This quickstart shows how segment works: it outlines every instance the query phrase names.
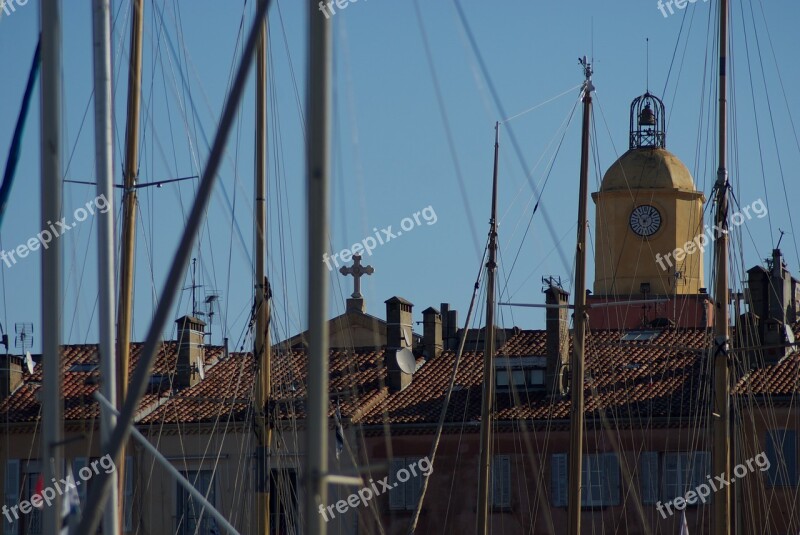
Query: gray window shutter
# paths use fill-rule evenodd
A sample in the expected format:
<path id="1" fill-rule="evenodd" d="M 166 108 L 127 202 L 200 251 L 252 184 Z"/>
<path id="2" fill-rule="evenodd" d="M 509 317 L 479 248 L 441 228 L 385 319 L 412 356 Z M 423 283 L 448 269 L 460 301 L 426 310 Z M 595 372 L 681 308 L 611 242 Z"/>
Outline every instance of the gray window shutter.
<path id="1" fill-rule="evenodd" d="M 406 466 L 404 458 L 397 458 L 391 460 L 390 467 L 389 480 L 392 488 L 389 492 L 389 504 L 390 510 L 401 510 L 405 509 L 405 489 L 403 488 L 403 484 L 398 481 L 396 476 L 398 471 Z"/>
<path id="2" fill-rule="evenodd" d="M 405 486 L 405 507 L 409 510 L 415 510 L 421 490 L 422 476 L 418 470 L 416 477 L 408 468 L 408 466 L 415 463 L 417 459 L 407 458 L 408 463 L 404 465 L 410 476 L 409 480 L 404 484 L 400 484 Z"/>
<path id="3" fill-rule="evenodd" d="M 674 452 L 666 452 L 663 456 L 664 469 L 663 472 L 663 482 L 662 501 L 670 501 L 683 494 L 680 474 L 681 468 L 681 454 Z"/>
<path id="4" fill-rule="evenodd" d="M 80 481 L 80 475 L 79 477 L 80 470 L 88 465 L 88 459 L 85 457 L 76 457 L 73 461 L 73 476 L 76 481 Z M 88 484 L 82 484 L 77 487 L 81 510 L 86 506 Z"/>
<path id="5" fill-rule="evenodd" d="M 711 474 L 711 456 L 710 452 L 704 451 L 696 451 L 694 455 L 692 463 L 692 473 L 690 489 L 688 490 L 694 490 L 700 485 L 704 483 L 707 484 L 708 478 Z M 699 498 L 695 498 L 690 501 L 686 500 L 692 505 L 702 504 Z M 713 494 L 713 491 L 706 500 L 707 503 Z"/>
<path id="6" fill-rule="evenodd" d="M 492 507 L 508 508 L 511 506 L 510 461 L 510 457 L 506 455 L 502 455 L 493 457 L 492 466 Z"/>
<path id="7" fill-rule="evenodd" d="M 655 504 L 658 500 L 658 452 L 642 452 L 640 459 L 640 483 L 641 499 L 643 504 Z"/>
<path id="8" fill-rule="evenodd" d="M 123 504 L 123 531 L 133 531 L 133 505 L 134 481 L 135 475 L 133 471 L 133 458 L 128 455 L 125 459 L 125 467 L 124 471 L 125 477 L 125 484 Z"/>
<path id="9" fill-rule="evenodd" d="M 620 502 L 620 474 L 619 461 L 615 452 L 604 454 L 604 468 L 603 505 L 618 505 Z"/>
<path id="10" fill-rule="evenodd" d="M 551 498 L 554 507 L 567 507 L 567 453 L 558 453 L 552 455 L 551 472 Z"/>
<path id="11" fill-rule="evenodd" d="M 765 451 L 771 465 L 767 473 L 767 478 L 769 486 L 795 486 L 797 483 L 797 472 L 796 459 L 797 453 L 796 438 L 796 434 L 794 430 L 779 429 L 767 431 Z"/>
<path id="12" fill-rule="evenodd" d="M 5 506 L 10 508 L 18 504 L 20 500 L 20 463 L 19 459 L 8 459 L 5 466 L 4 489 Z M 0 519 L 3 523 L 3 535 L 19 535 L 19 520 L 15 519 L 13 514 L 9 513 L 13 522 L 8 522 L 6 518 Z"/>

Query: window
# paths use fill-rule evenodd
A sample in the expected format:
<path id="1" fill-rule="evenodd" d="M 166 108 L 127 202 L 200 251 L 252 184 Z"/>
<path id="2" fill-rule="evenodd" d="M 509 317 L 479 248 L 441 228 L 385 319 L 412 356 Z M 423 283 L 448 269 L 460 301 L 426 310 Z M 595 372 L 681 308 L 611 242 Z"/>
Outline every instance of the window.
<path id="1" fill-rule="evenodd" d="M 509 373 L 505 370 L 496 370 L 496 383 L 497 387 L 503 388 L 507 388 L 509 385 Z"/>
<path id="2" fill-rule="evenodd" d="M 519 388 L 525 388 L 525 371 L 521 369 L 516 369 L 512 371 L 512 376 L 513 386 Z"/>
<path id="3" fill-rule="evenodd" d="M 619 505 L 619 466 L 617 457 L 615 453 L 598 453 L 582 456 L 582 474 L 581 503 L 583 507 L 595 507 Z M 551 480 L 551 493 L 554 506 L 564 507 L 568 505 L 567 493 L 568 479 L 568 454 L 560 453 L 552 455 Z"/>
<path id="4" fill-rule="evenodd" d="M 20 463 L 19 459 L 8 459 L 5 466 L 4 483 L 4 505 L 9 509 L 20 502 L 19 496 L 21 488 L 20 479 Z M 2 520 L 3 524 L 3 535 L 19 535 L 19 531 L 20 521 L 16 519 L 11 515 L 12 522 L 7 521 L 4 517 Z"/>
<path id="5" fill-rule="evenodd" d="M 282 469 L 280 470 L 271 470 L 270 507 L 270 533 L 276 535 L 294 535 L 299 533 L 297 478 L 295 469 Z"/>
<path id="6" fill-rule="evenodd" d="M 663 466 L 663 487 L 662 500 L 670 501 L 677 497 L 682 497 L 688 492 L 708 480 L 706 476 L 711 472 L 710 453 L 703 451 L 689 453 L 685 452 L 670 452 L 664 453 Z M 699 501 L 696 497 L 691 500 L 686 500 L 689 505 L 697 505 Z"/>
<path id="7" fill-rule="evenodd" d="M 493 456 L 491 473 L 492 479 L 492 492 L 491 503 L 494 508 L 506 509 L 511 507 L 511 487 L 510 464 L 510 457 L 506 455 Z"/>
<path id="8" fill-rule="evenodd" d="M 389 504 L 390 510 L 396 511 L 403 510 L 413 510 L 416 508 L 418 499 L 421 492 L 423 475 L 417 464 L 419 459 L 415 457 L 400 457 L 392 459 L 389 477 L 390 484 L 392 488 L 389 492 Z M 413 465 L 416 476 L 409 467 Z"/>
<path id="9" fill-rule="evenodd" d="M 34 507 L 28 515 L 21 515 L 20 519 L 25 527 L 23 532 L 27 535 L 39 535 L 43 533 L 43 527 L 42 510 Z M 24 499 L 29 500 L 36 492 L 36 487 L 41 473 L 37 471 L 28 471 L 25 475 L 25 492 Z M 36 470 L 40 469 L 37 466 Z"/>
<path id="10" fill-rule="evenodd" d="M 623 341 L 649 341 L 657 337 L 661 333 L 658 331 L 632 331 L 624 334 L 621 339 Z"/>
<path id="11" fill-rule="evenodd" d="M 209 515 L 203 506 L 193 498 L 182 485 L 176 483 L 177 487 L 176 516 L 177 535 L 216 535 L 219 531 L 214 520 Z M 181 472 L 183 476 L 191 482 L 196 489 L 202 493 L 210 503 L 215 504 L 215 496 L 213 474 L 212 470 L 197 470 L 195 471 Z"/>
<path id="12" fill-rule="evenodd" d="M 134 483 L 136 475 L 133 470 L 133 458 L 129 456 L 125 457 L 124 480 L 123 515 L 123 532 L 134 531 L 133 522 Z"/>
<path id="13" fill-rule="evenodd" d="M 767 484 L 772 487 L 796 486 L 798 482 L 796 462 L 797 453 L 796 438 L 796 432 L 792 430 L 781 429 L 768 431 L 766 435 L 766 443 L 765 452 L 770 463 L 770 467 L 767 471 Z"/>
<path id="14" fill-rule="evenodd" d="M 532 369 L 529 373 L 529 385 L 533 387 L 540 387 L 545 386 L 546 378 L 546 371 L 543 369 Z"/>
<path id="15" fill-rule="evenodd" d="M 658 452 L 642 452 L 640 459 L 640 470 L 639 479 L 640 483 L 641 499 L 643 504 L 655 504 L 658 500 Z"/>

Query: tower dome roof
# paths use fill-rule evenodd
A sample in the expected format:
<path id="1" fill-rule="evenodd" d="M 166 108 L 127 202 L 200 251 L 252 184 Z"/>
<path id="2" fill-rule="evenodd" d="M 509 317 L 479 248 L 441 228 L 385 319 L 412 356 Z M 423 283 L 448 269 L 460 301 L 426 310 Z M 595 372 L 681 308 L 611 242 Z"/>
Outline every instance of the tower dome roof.
<path id="1" fill-rule="evenodd" d="M 661 148 L 635 148 L 628 151 L 612 164 L 605 174 L 600 188 L 600 192 L 634 189 L 659 189 L 678 190 L 690 192 L 696 191 L 693 179 L 689 170 L 677 157 L 665 149 Z"/>

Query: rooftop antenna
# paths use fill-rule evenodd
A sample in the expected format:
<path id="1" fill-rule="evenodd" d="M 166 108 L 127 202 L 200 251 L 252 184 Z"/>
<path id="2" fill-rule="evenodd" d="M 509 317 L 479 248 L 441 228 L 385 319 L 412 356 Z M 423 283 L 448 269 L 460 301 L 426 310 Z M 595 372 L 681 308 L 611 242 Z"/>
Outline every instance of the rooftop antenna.
<path id="1" fill-rule="evenodd" d="M 197 259 L 193 257 L 192 262 L 192 281 L 190 286 L 183 288 L 185 290 L 191 290 L 192 294 L 192 317 L 199 317 L 199 315 L 204 315 L 201 313 L 199 314 L 197 309 L 196 290 L 197 288 L 201 288 L 204 286 L 196 284 L 196 263 Z"/>
<path id="2" fill-rule="evenodd" d="M 24 353 L 33 347 L 33 324 L 29 322 L 24 322 L 22 323 L 15 323 L 15 331 L 16 335 L 15 340 L 15 347 L 20 348 L 22 353 Z"/>
<path id="3" fill-rule="evenodd" d="M 779 249 L 781 241 L 786 232 L 779 228 L 778 231 L 779 229 L 780 236 L 776 246 L 775 245 L 775 249 Z"/>

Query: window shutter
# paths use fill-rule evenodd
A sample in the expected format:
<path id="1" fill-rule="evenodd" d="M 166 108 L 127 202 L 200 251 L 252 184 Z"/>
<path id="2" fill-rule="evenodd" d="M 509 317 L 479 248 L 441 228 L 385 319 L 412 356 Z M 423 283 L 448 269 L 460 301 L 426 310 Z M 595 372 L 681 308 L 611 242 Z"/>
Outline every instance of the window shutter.
<path id="1" fill-rule="evenodd" d="M 670 501 L 683 494 L 680 482 L 680 474 L 681 466 L 679 453 L 671 452 L 664 453 L 663 488 L 662 501 Z"/>
<path id="2" fill-rule="evenodd" d="M 784 458 L 786 459 L 787 485 L 793 487 L 797 485 L 797 457 L 796 434 L 795 430 L 786 430 L 783 445 Z"/>
<path id="3" fill-rule="evenodd" d="M 765 451 L 770 463 L 770 467 L 767 473 L 768 484 L 771 486 L 795 486 L 797 483 L 797 473 L 796 458 L 797 454 L 796 443 L 796 434 L 794 430 L 779 429 L 768 431 L 766 437 Z"/>
<path id="4" fill-rule="evenodd" d="M 620 476 L 619 461 L 615 452 L 604 454 L 604 468 L 603 505 L 618 505 L 620 502 Z"/>
<path id="5" fill-rule="evenodd" d="M 19 459 L 7 459 L 5 469 L 4 488 L 5 506 L 10 508 L 18 504 L 20 500 L 19 496 L 20 492 L 20 463 Z M 19 520 L 15 519 L 13 515 L 9 513 L 13 522 L 8 522 L 6 518 L 2 518 L 3 526 L 3 535 L 19 535 Z"/>
<path id="6" fill-rule="evenodd" d="M 415 510 L 421 490 L 422 476 L 419 471 L 415 477 L 407 467 L 415 462 L 415 459 L 411 458 L 405 459 L 409 461 L 405 466 L 410 475 L 409 480 L 404 484 L 400 484 L 405 486 L 405 505 L 407 510 Z"/>
<path id="7" fill-rule="evenodd" d="M 640 459 L 640 487 L 642 504 L 655 504 L 658 500 L 658 452 L 642 452 Z"/>
<path id="8" fill-rule="evenodd" d="M 692 465 L 691 490 L 695 490 L 700 485 L 709 481 L 707 476 L 711 475 L 711 457 L 710 452 L 704 451 L 698 451 L 694 453 Z M 692 501 L 686 501 L 692 505 L 696 505 L 701 502 L 696 496 Z M 710 500 L 711 496 L 709 496 L 706 501 Z"/>
<path id="9" fill-rule="evenodd" d="M 85 457 L 76 457 L 73 461 L 73 477 L 76 481 L 80 481 L 80 475 L 79 477 L 80 470 L 88 465 L 88 459 Z M 82 484 L 77 487 L 81 510 L 86 506 L 88 484 Z"/>
<path id="10" fill-rule="evenodd" d="M 125 459 L 125 466 L 124 470 L 125 478 L 125 484 L 123 504 L 123 531 L 133 531 L 133 515 L 134 481 L 135 475 L 133 471 L 133 458 L 128 455 Z"/>
<path id="11" fill-rule="evenodd" d="M 567 507 L 567 453 L 558 453 L 552 455 L 551 472 L 551 498 L 554 507 Z"/>
<path id="12" fill-rule="evenodd" d="M 405 491 L 402 484 L 397 479 L 397 472 L 401 469 L 405 467 L 405 458 L 397 458 L 391 460 L 390 467 L 389 480 L 392 487 L 389 492 L 389 504 L 390 510 L 401 510 L 405 509 Z"/>
<path id="13" fill-rule="evenodd" d="M 505 508 L 509 508 L 511 505 L 510 493 L 511 495 L 510 480 L 510 457 L 506 455 L 494 456 L 492 463 L 492 493 L 491 502 L 493 507 Z"/>

